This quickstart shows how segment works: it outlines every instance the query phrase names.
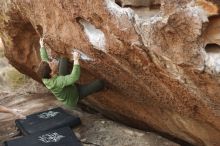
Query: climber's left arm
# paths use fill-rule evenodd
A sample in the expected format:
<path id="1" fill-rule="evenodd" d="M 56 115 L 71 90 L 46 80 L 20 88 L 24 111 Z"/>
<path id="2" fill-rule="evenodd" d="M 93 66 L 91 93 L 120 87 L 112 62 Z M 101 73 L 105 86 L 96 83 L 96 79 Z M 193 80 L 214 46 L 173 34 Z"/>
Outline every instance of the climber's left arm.
<path id="1" fill-rule="evenodd" d="M 39 44 L 40 42 L 40 54 L 42 61 L 44 61 L 48 62 L 49 60 L 48 54 L 45 47 L 44 46 L 43 38 L 41 38 Z"/>

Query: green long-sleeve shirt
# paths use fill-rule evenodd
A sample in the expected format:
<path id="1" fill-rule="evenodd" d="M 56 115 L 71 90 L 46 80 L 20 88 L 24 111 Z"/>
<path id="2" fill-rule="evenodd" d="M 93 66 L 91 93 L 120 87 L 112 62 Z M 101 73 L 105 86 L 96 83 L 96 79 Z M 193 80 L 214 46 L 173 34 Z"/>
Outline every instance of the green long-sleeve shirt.
<path id="1" fill-rule="evenodd" d="M 79 94 L 77 89 L 75 85 L 73 84 L 79 79 L 80 75 L 80 66 L 78 65 L 74 65 L 72 70 L 71 74 L 63 76 L 59 75 L 53 77 L 49 79 L 42 79 L 43 82 L 48 89 L 55 95 L 58 100 L 62 102 L 66 105 L 71 107 L 75 107 L 77 103 L 79 98 Z M 41 59 L 44 61 L 49 61 L 48 55 L 45 48 L 43 46 L 40 50 Z"/>

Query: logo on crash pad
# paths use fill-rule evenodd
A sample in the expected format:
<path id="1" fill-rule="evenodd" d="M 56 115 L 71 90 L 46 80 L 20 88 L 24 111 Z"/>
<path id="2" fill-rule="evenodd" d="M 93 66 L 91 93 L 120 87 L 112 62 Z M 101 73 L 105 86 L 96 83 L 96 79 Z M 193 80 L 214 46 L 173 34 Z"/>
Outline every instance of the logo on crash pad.
<path id="1" fill-rule="evenodd" d="M 38 115 L 39 118 L 44 119 L 48 119 L 54 117 L 58 114 L 59 114 L 59 112 L 49 111 L 50 112 L 45 112 Z"/>
<path id="2" fill-rule="evenodd" d="M 54 133 L 50 133 L 46 134 L 43 135 L 38 137 L 38 139 L 44 143 L 53 143 L 58 142 L 66 136 L 64 136 L 59 134 L 55 132 Z"/>

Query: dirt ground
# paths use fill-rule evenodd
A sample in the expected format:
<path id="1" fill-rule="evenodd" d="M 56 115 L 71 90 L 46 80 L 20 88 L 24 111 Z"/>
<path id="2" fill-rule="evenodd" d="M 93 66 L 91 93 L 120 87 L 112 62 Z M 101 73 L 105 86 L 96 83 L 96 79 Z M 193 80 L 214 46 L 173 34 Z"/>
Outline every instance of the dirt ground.
<path id="1" fill-rule="evenodd" d="M 102 117 L 99 113 L 93 114 L 87 113 L 78 108 L 74 110 L 65 109 L 72 114 L 77 115 L 81 118 L 82 124 L 73 130 L 77 136 L 84 146 L 180 146 L 172 142 L 153 133 L 141 131 L 131 128 L 125 126 L 115 122 Z M 54 97 L 54 96 L 48 93 L 28 94 L 17 93 L 13 94 L 4 92 L 2 92 L 0 98 L 0 103 L 8 107 L 13 108 L 20 109 L 24 115 L 27 115 L 36 112 L 40 111 L 47 110 L 54 107 L 60 106 L 64 108 L 61 103 L 58 102 Z M 16 118 L 9 114 L 0 113 L 0 140 L 1 142 L 19 137 L 19 132 L 15 125 L 14 120 Z"/>

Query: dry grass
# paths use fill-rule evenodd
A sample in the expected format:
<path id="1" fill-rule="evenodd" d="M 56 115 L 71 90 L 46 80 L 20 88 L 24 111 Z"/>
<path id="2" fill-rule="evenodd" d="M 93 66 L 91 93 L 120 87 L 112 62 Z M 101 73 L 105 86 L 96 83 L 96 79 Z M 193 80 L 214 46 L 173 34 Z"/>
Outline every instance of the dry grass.
<path id="1" fill-rule="evenodd" d="M 0 48 L 0 58 L 4 57 L 4 52 L 3 48 Z"/>
<path id="2" fill-rule="evenodd" d="M 47 93 L 48 91 L 44 86 L 30 78 L 16 70 L 16 69 L 10 66 L 7 66 L 6 68 L 5 66 L 3 70 L 0 70 L 0 92 L 4 92 L 15 93 L 19 93 L 23 94 L 30 93 Z"/>
<path id="3" fill-rule="evenodd" d="M 26 75 L 22 74 L 14 68 L 12 67 L 7 67 L 4 69 L 4 73 L 6 81 L 10 87 L 14 88 L 18 88 L 27 82 L 28 78 Z"/>
<path id="4" fill-rule="evenodd" d="M 4 57 L 4 48 L 1 38 L 0 39 L 0 58 Z"/>

